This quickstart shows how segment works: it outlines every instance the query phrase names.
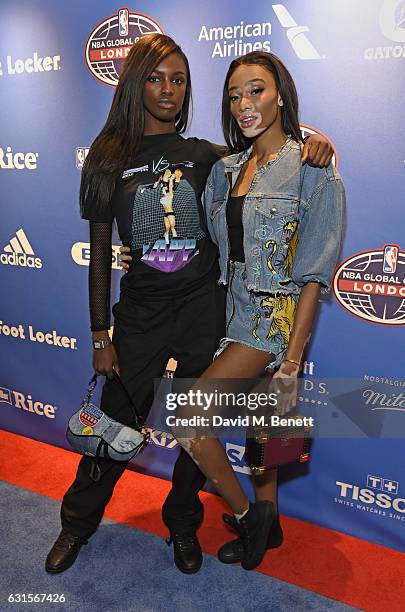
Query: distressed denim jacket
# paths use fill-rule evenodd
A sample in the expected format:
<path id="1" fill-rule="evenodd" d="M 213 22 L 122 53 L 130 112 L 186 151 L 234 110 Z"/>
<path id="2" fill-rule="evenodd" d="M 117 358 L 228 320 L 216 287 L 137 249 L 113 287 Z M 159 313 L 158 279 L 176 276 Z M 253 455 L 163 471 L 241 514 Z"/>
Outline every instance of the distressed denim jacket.
<path id="1" fill-rule="evenodd" d="M 333 164 L 321 169 L 301 164 L 301 146 L 289 137 L 274 160 L 257 169 L 243 204 L 242 219 L 244 231 L 244 247 L 246 271 L 246 286 L 249 291 L 269 293 L 299 293 L 302 286 L 309 282 L 317 282 L 328 288 L 338 258 L 342 240 L 345 199 L 344 185 Z M 246 151 L 223 158 L 214 165 L 208 179 L 205 194 L 205 203 L 208 228 L 212 238 L 219 248 L 220 284 L 227 284 L 229 277 L 229 256 L 230 250 L 226 217 L 226 207 L 229 194 L 235 184 L 242 167 L 252 152 L 251 146 Z"/>

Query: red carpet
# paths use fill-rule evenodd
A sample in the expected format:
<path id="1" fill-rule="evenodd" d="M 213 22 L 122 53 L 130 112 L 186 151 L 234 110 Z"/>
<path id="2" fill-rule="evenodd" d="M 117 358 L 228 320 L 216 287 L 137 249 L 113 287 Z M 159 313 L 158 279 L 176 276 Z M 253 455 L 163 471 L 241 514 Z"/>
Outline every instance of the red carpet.
<path id="1" fill-rule="evenodd" d="M 404 610 L 405 588 L 405 570 L 404 555 L 396 551 L 288 517 L 283 517 L 282 522 L 285 534 L 285 544 L 279 549 L 268 553 L 257 571 L 321 594 L 355 607 L 374 612 L 398 612 Z M 0 430 L 0 479 L 59 501 L 74 477 L 79 457 L 74 453 Z M 105 517 L 157 535 L 166 536 L 167 532 L 161 520 L 161 506 L 170 487 L 169 481 L 139 474 L 127 470 L 116 487 L 113 497 L 106 510 Z M 205 506 L 205 521 L 198 534 L 204 551 L 214 556 L 219 546 L 230 538 L 231 534 L 222 524 L 221 515 L 226 508 L 221 499 L 212 494 L 202 493 Z"/>

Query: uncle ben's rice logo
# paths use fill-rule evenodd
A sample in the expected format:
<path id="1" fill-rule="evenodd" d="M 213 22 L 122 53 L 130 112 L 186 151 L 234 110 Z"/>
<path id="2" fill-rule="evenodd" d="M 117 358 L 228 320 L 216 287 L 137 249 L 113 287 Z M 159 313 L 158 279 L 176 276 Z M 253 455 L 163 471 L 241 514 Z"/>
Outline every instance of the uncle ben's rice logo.
<path id="1" fill-rule="evenodd" d="M 113 87 L 117 85 L 124 61 L 133 45 L 144 35 L 155 33 L 163 33 L 163 29 L 158 22 L 149 16 L 138 12 L 134 12 L 127 8 L 120 8 L 117 13 L 106 18 L 93 29 L 87 40 L 85 48 L 85 62 L 93 76 L 99 81 Z"/>
<path id="2" fill-rule="evenodd" d="M 405 252 L 400 250 L 398 245 L 388 244 L 380 249 L 360 252 L 350 257 L 338 266 L 333 282 L 333 292 L 338 302 L 350 313 L 364 320 L 381 325 L 405 325 Z"/>

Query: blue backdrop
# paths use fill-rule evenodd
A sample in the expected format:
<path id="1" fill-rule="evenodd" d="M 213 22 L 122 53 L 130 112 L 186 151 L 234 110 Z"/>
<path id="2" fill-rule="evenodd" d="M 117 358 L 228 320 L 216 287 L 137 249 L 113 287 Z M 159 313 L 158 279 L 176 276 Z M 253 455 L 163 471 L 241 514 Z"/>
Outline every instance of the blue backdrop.
<path id="1" fill-rule="evenodd" d="M 347 228 L 341 262 L 334 281 L 334 295 L 323 304 L 305 367 L 307 377 L 357 377 L 365 383 L 378 382 L 385 395 L 362 407 L 372 421 L 389 411 L 386 399 L 401 392 L 403 370 L 405 253 L 400 250 L 404 227 L 404 141 L 403 115 L 405 51 L 405 2 L 401 0 L 306 0 L 286 0 L 281 4 L 258 0 L 248 6 L 239 0 L 208 1 L 199 3 L 177 0 L 170 3 L 138 1 L 135 5 L 108 0 L 56 3 L 49 0 L 5 0 L 1 3 L 0 82 L 2 112 L 0 118 L 0 166 L 2 205 L 0 240 L 1 305 L 0 316 L 0 426 L 4 429 L 67 448 L 64 432 L 69 415 L 78 407 L 92 370 L 87 295 L 88 231 L 78 212 L 80 168 L 89 145 L 103 125 L 111 103 L 114 82 L 126 50 L 139 35 L 160 29 L 176 38 L 189 57 L 193 81 L 194 119 L 189 133 L 221 143 L 220 100 L 224 75 L 231 59 L 253 49 L 272 50 L 283 59 L 293 75 L 300 95 L 302 123 L 327 135 L 335 145 L 348 199 Z M 398 427 L 395 438 L 319 439 L 314 442 L 311 464 L 283 473 L 280 495 L 281 512 L 398 549 L 405 549 L 405 495 L 403 422 L 405 406 L 397 396 Z M 133 467 L 169 479 L 177 451 L 176 442 L 154 430 L 151 444 Z M 241 441 L 226 441 L 228 456 L 245 484 L 247 480 Z M 121 272 L 112 273 L 115 297 Z"/>

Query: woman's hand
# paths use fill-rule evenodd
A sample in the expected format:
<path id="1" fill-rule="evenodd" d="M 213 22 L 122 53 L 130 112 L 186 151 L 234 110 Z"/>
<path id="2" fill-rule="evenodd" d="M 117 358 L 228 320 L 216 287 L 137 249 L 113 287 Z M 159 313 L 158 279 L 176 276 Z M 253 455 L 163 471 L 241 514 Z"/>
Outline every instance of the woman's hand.
<path id="1" fill-rule="evenodd" d="M 130 247 L 125 246 L 121 246 L 119 250 L 120 254 L 119 259 L 119 264 L 125 273 L 129 270 L 129 266 L 132 260 L 132 258 L 129 254 L 131 250 Z"/>
<path id="2" fill-rule="evenodd" d="M 114 347 L 111 342 L 108 346 L 102 349 L 93 349 L 93 368 L 98 374 L 106 376 L 110 379 L 113 377 L 113 369 L 119 374 L 119 367 L 117 355 Z"/>
<path id="3" fill-rule="evenodd" d="M 107 329 L 102 331 L 94 331 L 92 334 L 92 340 L 101 340 L 108 343 L 106 347 L 102 349 L 93 349 L 93 368 L 98 374 L 106 376 L 109 378 L 113 378 L 113 369 L 119 374 L 119 367 L 118 360 L 114 345 L 111 343 Z"/>
<path id="4" fill-rule="evenodd" d="M 269 386 L 269 393 L 276 393 L 278 397 L 277 404 L 273 412 L 280 417 L 290 412 L 297 406 L 298 385 L 298 374 L 299 370 L 298 366 L 290 362 L 282 362 L 280 367 L 273 376 Z"/>
<path id="5" fill-rule="evenodd" d="M 318 134 L 314 134 L 305 140 L 301 158 L 301 164 L 307 163 L 312 166 L 319 167 L 323 167 L 328 166 L 331 161 L 334 152 L 331 144 L 325 137 Z"/>

